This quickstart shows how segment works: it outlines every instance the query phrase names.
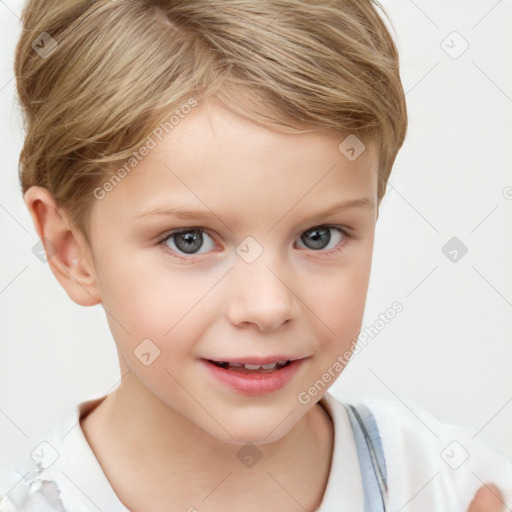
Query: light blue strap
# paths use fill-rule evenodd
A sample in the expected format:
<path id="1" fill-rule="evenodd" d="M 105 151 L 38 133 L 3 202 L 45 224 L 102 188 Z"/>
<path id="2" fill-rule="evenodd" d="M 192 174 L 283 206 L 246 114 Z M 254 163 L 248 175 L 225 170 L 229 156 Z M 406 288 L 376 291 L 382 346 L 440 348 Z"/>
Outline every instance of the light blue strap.
<path id="1" fill-rule="evenodd" d="M 386 512 L 387 489 L 387 474 L 385 461 L 380 437 L 375 418 L 367 406 L 360 404 L 356 407 L 349 404 L 345 404 L 352 427 L 358 455 L 363 486 L 364 498 L 364 512 Z"/>

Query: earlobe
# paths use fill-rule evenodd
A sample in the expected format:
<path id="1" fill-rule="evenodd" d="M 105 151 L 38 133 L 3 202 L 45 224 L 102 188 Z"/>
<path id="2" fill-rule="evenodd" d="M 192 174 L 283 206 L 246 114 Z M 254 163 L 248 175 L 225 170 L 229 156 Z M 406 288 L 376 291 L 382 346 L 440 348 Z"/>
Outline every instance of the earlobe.
<path id="1" fill-rule="evenodd" d="M 76 303 L 88 307 L 102 302 L 98 287 L 90 247 L 83 235 L 75 230 L 72 230 L 63 212 L 59 209 L 53 196 L 46 187 L 32 186 L 24 193 L 24 200 L 32 218 L 36 231 L 44 246 L 48 262 L 53 273 L 68 295 Z"/>

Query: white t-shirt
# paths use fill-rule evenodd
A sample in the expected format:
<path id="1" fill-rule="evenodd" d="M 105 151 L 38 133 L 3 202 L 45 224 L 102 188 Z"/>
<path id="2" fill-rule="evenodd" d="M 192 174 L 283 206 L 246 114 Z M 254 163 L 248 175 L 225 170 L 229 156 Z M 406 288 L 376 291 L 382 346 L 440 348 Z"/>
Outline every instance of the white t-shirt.
<path id="1" fill-rule="evenodd" d="M 476 490 L 487 482 L 494 482 L 503 493 L 506 510 L 512 510 L 512 463 L 501 451 L 477 437 L 473 439 L 469 429 L 445 424 L 416 405 L 387 399 L 369 399 L 362 402 L 370 409 L 377 423 L 387 471 L 388 495 L 386 506 L 387 512 L 465 512 Z M 103 397 L 79 403 L 60 423 L 41 438 L 28 458 L 14 469 L 6 471 L 0 478 L 0 496 L 5 496 L 0 502 L 0 512 L 131 512 L 122 503 L 112 488 L 87 441 L 78 421 L 104 401 Z M 363 486 L 355 440 L 348 414 L 343 404 L 328 391 L 320 402 L 332 419 L 334 427 L 334 445 L 330 472 L 323 500 L 316 512 L 333 512 L 337 511 L 364 512 Z"/>

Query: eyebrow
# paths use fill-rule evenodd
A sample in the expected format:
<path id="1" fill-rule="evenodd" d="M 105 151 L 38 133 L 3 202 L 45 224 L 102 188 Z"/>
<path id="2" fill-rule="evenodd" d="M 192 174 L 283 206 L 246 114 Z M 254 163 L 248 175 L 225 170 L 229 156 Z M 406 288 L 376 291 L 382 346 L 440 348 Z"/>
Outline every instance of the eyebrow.
<path id="1" fill-rule="evenodd" d="M 210 209 L 204 210 L 195 210 L 182 205 L 171 206 L 167 205 L 164 205 L 153 208 L 144 210 L 135 214 L 134 219 L 143 219 L 154 216 L 172 216 L 187 220 L 195 220 L 208 219 L 214 217 L 235 220 L 235 216 L 228 213 L 220 215 Z M 346 210 L 356 208 L 366 208 L 375 209 L 375 201 L 367 197 L 362 197 L 335 204 L 325 209 L 315 212 L 307 217 L 313 219 L 328 216 Z M 292 207 L 287 213 L 293 209 Z"/>

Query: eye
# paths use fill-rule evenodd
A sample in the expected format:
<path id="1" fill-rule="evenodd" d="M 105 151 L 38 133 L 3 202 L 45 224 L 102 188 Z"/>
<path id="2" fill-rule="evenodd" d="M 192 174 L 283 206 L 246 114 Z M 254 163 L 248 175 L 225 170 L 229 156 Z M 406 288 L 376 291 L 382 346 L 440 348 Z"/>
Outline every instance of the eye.
<path id="1" fill-rule="evenodd" d="M 349 236 L 345 230 L 336 226 L 316 226 L 306 231 L 301 235 L 299 240 L 305 245 L 307 249 L 311 249 L 316 251 L 328 249 L 326 252 L 335 252 L 344 246 Z M 335 235 L 331 236 L 331 231 L 335 231 Z M 334 248 L 334 251 L 329 250 Z"/>
<path id="2" fill-rule="evenodd" d="M 167 247 L 175 252 L 189 255 L 202 254 L 199 250 L 206 245 L 206 250 L 201 252 L 207 252 L 215 247 L 215 245 L 212 238 L 200 228 L 190 228 L 172 232 L 167 235 L 160 243 Z M 211 241 L 205 244 L 205 237 Z"/>
<path id="3" fill-rule="evenodd" d="M 201 228 L 186 228 L 167 233 L 159 242 L 166 250 L 171 252 L 173 255 L 182 259 L 188 259 L 187 256 L 192 256 L 208 252 L 215 248 L 215 243 L 210 235 L 209 235 Z M 350 234 L 343 228 L 336 226 L 321 225 L 309 229 L 300 236 L 299 240 L 306 248 L 317 252 L 334 253 L 340 251 L 348 241 Z M 333 232 L 334 236 L 330 234 Z"/>

